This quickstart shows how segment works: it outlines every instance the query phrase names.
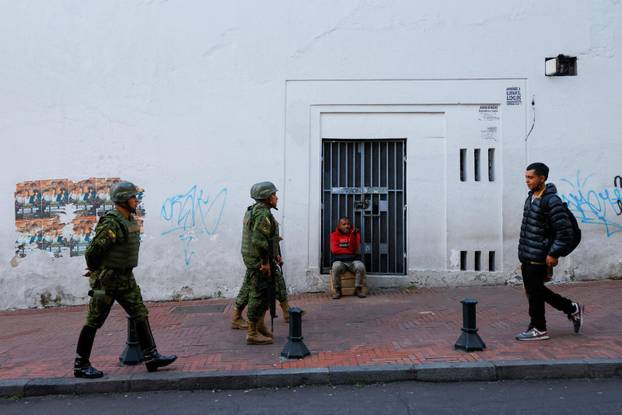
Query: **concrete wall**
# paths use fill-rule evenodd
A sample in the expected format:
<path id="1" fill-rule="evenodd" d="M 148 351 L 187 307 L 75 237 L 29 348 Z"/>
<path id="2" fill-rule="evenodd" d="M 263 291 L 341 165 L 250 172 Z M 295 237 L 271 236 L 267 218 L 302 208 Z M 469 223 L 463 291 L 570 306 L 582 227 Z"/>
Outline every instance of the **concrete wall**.
<path id="1" fill-rule="evenodd" d="M 526 161 L 545 161 L 551 168 L 551 178 L 579 218 L 585 242 L 559 268 L 557 279 L 622 277 L 622 211 L 620 207 L 622 131 L 620 110 L 622 6 L 618 1 L 440 2 L 424 5 L 409 1 L 221 2 L 189 1 L 0 1 L 0 131 L 0 309 L 87 302 L 83 258 L 35 249 L 16 253 L 20 238 L 15 211 L 16 191 L 24 182 L 53 179 L 76 183 L 92 178 L 132 180 L 143 188 L 144 227 L 140 266 L 135 273 L 148 300 L 237 294 L 243 271 L 239 253 L 242 210 L 249 204 L 248 189 L 256 181 L 273 180 L 281 190 L 282 208 L 276 215 L 283 226 L 287 281 L 293 291 L 320 289 L 327 278 L 318 273 L 317 179 L 318 145 L 325 131 L 343 131 L 346 136 L 367 125 L 364 137 L 398 130 L 409 135 L 409 188 L 414 198 L 409 201 L 408 276 L 371 278 L 375 285 L 503 283 L 515 273 L 517 234 L 525 190 L 522 175 Z M 456 149 L 481 145 L 480 105 L 498 105 L 499 178 L 494 184 L 455 183 Z M 455 252 L 479 248 L 500 250 L 497 272 L 456 271 Z M 561 53 L 578 57 L 577 77 L 545 78 L 544 58 Z M 507 88 L 521 88 L 521 105 L 507 105 Z M 428 139 L 419 140 L 436 122 L 423 114 L 437 114 L 441 120 Z M 57 232 L 77 232 L 75 223 Z M 427 191 L 435 197 L 416 199 Z M 535 117 L 535 127 L 525 142 Z"/>

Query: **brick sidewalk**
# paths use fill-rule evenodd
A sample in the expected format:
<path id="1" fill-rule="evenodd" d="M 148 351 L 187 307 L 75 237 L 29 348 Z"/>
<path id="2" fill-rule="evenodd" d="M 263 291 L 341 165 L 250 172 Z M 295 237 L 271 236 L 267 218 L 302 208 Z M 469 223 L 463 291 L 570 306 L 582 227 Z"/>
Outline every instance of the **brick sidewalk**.
<path id="1" fill-rule="evenodd" d="M 573 334 L 571 324 L 563 314 L 547 307 L 548 325 L 551 341 L 521 343 L 514 340 L 514 335 L 525 329 L 528 322 L 527 306 L 522 287 L 483 287 L 379 291 L 364 299 L 345 297 L 336 301 L 323 294 L 308 294 L 291 297 L 290 303 L 308 311 L 303 320 L 304 341 L 313 354 L 303 360 L 283 361 L 279 355 L 287 339 L 288 329 L 281 318 L 275 320 L 275 344 L 268 346 L 246 346 L 244 340 L 245 332 L 230 329 L 229 323 L 233 301 L 221 299 L 149 304 L 151 322 L 160 353 L 176 353 L 180 359 L 166 371 L 236 371 L 261 369 L 347 366 L 512 360 L 553 360 L 599 358 L 622 359 L 622 304 L 619 300 L 622 281 L 597 281 L 554 286 L 555 291 L 587 305 L 586 322 L 581 335 Z M 0 379 L 71 377 L 75 343 L 85 316 L 85 306 L 36 310 L 24 310 L 0 313 Z M 92 358 L 93 365 L 110 375 L 145 372 L 144 366 L 122 367 L 117 360 L 126 339 L 126 319 L 122 309 L 116 304 L 104 327 L 98 332 Z M 484 352 L 467 353 L 454 350 L 453 346 L 460 333 L 462 321 L 460 299 L 474 296 L 478 301 L 478 331 L 488 347 Z"/>

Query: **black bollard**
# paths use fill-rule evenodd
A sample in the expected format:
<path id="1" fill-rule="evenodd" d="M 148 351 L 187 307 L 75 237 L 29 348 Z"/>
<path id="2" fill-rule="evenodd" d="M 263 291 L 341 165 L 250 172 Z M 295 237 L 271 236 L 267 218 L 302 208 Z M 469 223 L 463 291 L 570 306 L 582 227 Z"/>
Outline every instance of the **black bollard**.
<path id="1" fill-rule="evenodd" d="M 301 322 L 303 310 L 297 307 L 293 307 L 289 309 L 289 332 L 288 341 L 280 355 L 289 359 L 296 358 L 300 359 L 310 354 L 310 352 L 303 341 Z"/>
<path id="2" fill-rule="evenodd" d="M 467 298 L 461 301 L 463 305 L 463 325 L 462 332 L 455 345 L 455 349 L 462 349 L 468 352 L 473 351 L 482 351 L 486 346 L 485 344 L 477 332 L 478 332 L 476 325 L 476 308 L 477 300 Z"/>
<path id="3" fill-rule="evenodd" d="M 138 341 L 135 324 L 134 320 L 128 316 L 128 336 L 125 349 L 119 357 L 120 362 L 125 365 L 135 365 L 143 362 L 144 358 L 141 348 Z"/>

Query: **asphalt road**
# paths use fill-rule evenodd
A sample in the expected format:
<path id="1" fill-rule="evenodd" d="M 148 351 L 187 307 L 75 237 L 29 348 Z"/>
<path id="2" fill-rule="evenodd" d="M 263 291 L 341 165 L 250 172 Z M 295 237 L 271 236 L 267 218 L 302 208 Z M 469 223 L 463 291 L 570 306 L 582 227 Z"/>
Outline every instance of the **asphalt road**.
<path id="1" fill-rule="evenodd" d="M 73 396 L 54 396 L 34 398 L 0 400 L 0 415 L 32 414 L 109 414 L 113 415 L 130 414 L 134 415 L 145 414 L 199 414 L 203 415 L 238 414 L 266 414 L 275 415 L 298 414 L 406 414 L 537 414 L 622 414 L 622 378 L 599 380 L 571 380 L 451 383 L 425 383 L 415 382 L 346 386 L 324 386 L 226 391 L 183 391 Z"/>

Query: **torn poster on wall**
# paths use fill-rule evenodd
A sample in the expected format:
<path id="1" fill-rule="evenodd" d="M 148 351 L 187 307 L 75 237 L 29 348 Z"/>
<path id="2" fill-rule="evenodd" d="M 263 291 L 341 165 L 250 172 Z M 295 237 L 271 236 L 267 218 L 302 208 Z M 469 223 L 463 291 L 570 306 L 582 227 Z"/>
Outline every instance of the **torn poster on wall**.
<path id="1" fill-rule="evenodd" d="M 111 185 L 122 180 L 119 178 L 90 178 L 76 182 L 66 179 L 50 179 L 21 182 L 16 185 L 15 200 L 15 214 L 17 235 L 16 242 L 16 254 L 22 257 L 35 250 L 43 250 L 56 257 L 83 255 L 88 244 L 94 235 L 95 226 L 103 214 L 114 207 L 109 195 Z M 136 216 L 142 227 L 143 219 L 145 213 L 143 207 L 139 205 Z M 139 201 L 143 196 L 143 190 L 140 188 Z"/>
<path id="2" fill-rule="evenodd" d="M 496 141 L 497 139 L 499 127 L 499 105 L 493 104 L 486 105 L 480 105 L 479 109 L 480 135 L 481 139 L 486 140 L 492 140 Z"/>

